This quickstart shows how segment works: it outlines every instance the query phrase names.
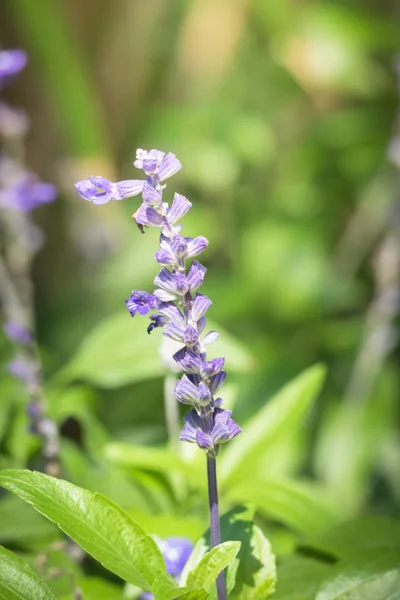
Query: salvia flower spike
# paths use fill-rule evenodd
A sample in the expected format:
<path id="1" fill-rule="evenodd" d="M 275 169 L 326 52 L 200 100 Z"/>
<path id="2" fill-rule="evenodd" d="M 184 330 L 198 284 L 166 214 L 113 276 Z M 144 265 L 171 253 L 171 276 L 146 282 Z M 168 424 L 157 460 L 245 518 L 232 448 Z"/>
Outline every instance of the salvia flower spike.
<path id="1" fill-rule="evenodd" d="M 210 456 L 216 456 L 220 445 L 228 441 L 240 433 L 240 428 L 231 417 L 231 412 L 221 408 L 222 401 L 216 394 L 226 378 L 226 373 L 223 369 L 224 359 L 207 360 L 206 345 L 216 340 L 217 332 L 206 332 L 206 313 L 213 303 L 208 297 L 198 291 L 204 280 L 206 268 L 194 258 L 199 256 L 208 246 L 208 241 L 203 235 L 195 238 L 184 237 L 179 222 L 193 205 L 182 195 L 175 192 L 171 206 L 163 201 L 164 181 L 180 170 L 182 166 L 179 160 L 171 153 L 166 154 L 154 149 L 147 151 L 140 149 L 136 153 L 135 167 L 144 171 L 146 180 L 129 180 L 115 183 L 97 175 L 74 185 L 81 197 L 95 204 L 102 204 L 112 200 L 119 200 L 141 194 L 142 203 L 134 216 L 139 225 L 157 227 L 160 231 L 159 249 L 155 254 L 155 260 L 162 267 L 154 281 L 155 288 L 153 292 L 134 290 L 126 302 L 126 306 L 131 315 L 149 315 L 151 322 L 147 329 L 149 334 L 156 328 L 163 328 L 163 334 L 182 344 L 182 348 L 172 357 L 185 373 L 175 386 L 175 396 L 178 401 L 192 407 L 181 433 L 181 440 L 195 443 Z"/>
<path id="2" fill-rule="evenodd" d="M 240 433 L 240 428 L 231 417 L 231 412 L 222 408 L 223 401 L 217 394 L 226 377 L 223 357 L 207 361 L 206 346 L 217 339 L 218 333 L 214 331 L 206 331 L 206 315 L 212 304 L 211 300 L 199 291 L 204 281 L 206 269 L 196 258 L 208 247 L 208 240 L 203 236 L 192 238 L 183 236 L 180 221 L 192 206 L 188 199 L 178 193 L 174 194 L 171 205 L 163 201 L 164 182 L 183 167 L 173 153 L 165 153 L 155 149 L 148 151 L 138 149 L 134 166 L 144 172 L 146 179 L 127 180 L 114 183 L 100 176 L 93 176 L 74 185 L 81 197 L 95 204 L 104 204 L 112 200 L 119 200 L 142 194 L 142 203 L 133 216 L 141 230 L 148 225 L 160 229 L 159 248 L 154 257 L 161 268 L 154 280 L 154 293 L 134 289 L 125 304 L 132 317 L 136 315 L 149 315 L 150 323 L 147 329 L 149 335 L 155 328 L 163 328 L 164 335 L 183 345 L 174 355 L 173 359 L 184 373 L 176 384 L 174 394 L 178 401 L 191 407 L 180 435 L 181 440 L 197 444 L 207 455 L 207 463 L 212 546 L 221 543 L 215 459 L 222 444 L 227 442 Z M 226 588 L 222 572 L 217 579 L 218 600 L 226 599 Z"/>

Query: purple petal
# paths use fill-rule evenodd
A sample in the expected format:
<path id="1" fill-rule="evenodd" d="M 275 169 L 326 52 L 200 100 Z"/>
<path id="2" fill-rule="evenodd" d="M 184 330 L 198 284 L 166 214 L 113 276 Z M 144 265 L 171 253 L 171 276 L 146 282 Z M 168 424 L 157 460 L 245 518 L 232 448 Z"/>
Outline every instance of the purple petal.
<path id="1" fill-rule="evenodd" d="M 224 365 L 225 359 L 223 358 L 216 358 L 207 362 L 203 362 L 201 368 L 201 375 L 204 377 L 211 377 L 221 371 Z"/>
<path id="2" fill-rule="evenodd" d="M 156 277 L 154 281 L 154 284 L 163 290 L 179 296 L 186 294 L 189 288 L 189 283 L 185 275 L 181 274 L 183 273 L 175 272 L 171 273 L 168 269 L 164 267 Z"/>
<path id="3" fill-rule="evenodd" d="M 149 335 L 153 330 L 154 329 L 159 327 L 163 327 L 168 323 L 169 319 L 163 315 L 157 313 L 150 316 L 150 320 L 153 322 L 147 327 L 147 331 Z"/>
<path id="4" fill-rule="evenodd" d="M 215 445 L 217 445 L 228 441 L 240 433 L 241 429 L 237 423 L 231 418 L 231 411 L 219 409 L 216 409 L 214 413 L 215 417 L 215 422 L 212 434 L 213 440 Z"/>
<path id="5" fill-rule="evenodd" d="M 146 181 L 143 186 L 142 196 L 144 201 L 150 205 L 161 205 L 162 199 L 161 193 L 152 186 Z"/>
<path id="6" fill-rule="evenodd" d="M 100 176 L 93 176 L 86 180 L 83 180 L 75 184 L 76 189 L 82 198 L 88 200 L 97 205 L 104 204 L 112 200 L 122 200 L 116 184 Z"/>
<path id="7" fill-rule="evenodd" d="M 176 399 L 182 403 L 187 404 L 195 404 L 197 401 L 197 389 L 195 385 L 190 381 L 185 374 L 181 379 L 177 381 L 174 392 Z"/>
<path id="8" fill-rule="evenodd" d="M 198 334 L 197 330 L 193 327 L 192 326 L 188 326 L 185 330 L 184 335 L 184 341 L 187 346 L 195 346 L 198 342 Z"/>
<path id="9" fill-rule="evenodd" d="M 208 345 L 213 343 L 218 339 L 219 335 L 219 333 L 215 331 L 211 331 L 207 333 L 203 341 L 203 344 Z"/>
<path id="10" fill-rule="evenodd" d="M 163 334 L 164 335 L 176 341 L 184 343 L 184 326 L 180 323 L 174 320 L 171 320 L 164 329 Z"/>
<path id="11" fill-rule="evenodd" d="M 189 282 L 190 288 L 192 292 L 200 287 L 204 280 L 205 274 L 207 270 L 204 266 L 197 262 L 198 261 L 193 260 L 187 277 Z"/>
<path id="12" fill-rule="evenodd" d="M 141 315 L 146 315 L 149 311 L 157 308 L 157 299 L 151 294 L 147 292 L 143 291 L 133 291 L 129 299 L 125 301 L 127 308 L 132 316 L 138 313 Z"/>
<path id="13" fill-rule="evenodd" d="M 211 399 L 211 392 L 209 388 L 204 382 L 200 382 L 197 389 L 197 397 L 198 403 L 202 406 L 206 406 L 210 403 Z"/>
<path id="14" fill-rule="evenodd" d="M 207 239 L 203 236 L 199 236 L 193 239 L 187 238 L 187 258 L 193 257 L 198 255 L 207 247 L 209 243 Z"/>
<path id="15" fill-rule="evenodd" d="M 158 263 L 165 266 L 171 266 L 176 264 L 176 258 L 173 252 L 169 249 L 163 249 L 165 250 L 160 250 L 155 253 L 155 258 Z"/>
<path id="16" fill-rule="evenodd" d="M 163 158 L 158 170 L 158 175 L 159 181 L 163 181 L 168 178 L 172 176 L 180 170 L 182 166 L 180 162 L 175 155 L 170 152 Z"/>
<path id="17" fill-rule="evenodd" d="M 184 316 L 178 308 L 173 302 L 168 302 L 166 303 L 160 303 L 158 308 L 158 312 L 163 315 L 167 316 L 169 319 L 173 319 L 183 324 L 184 322 Z"/>
<path id="18" fill-rule="evenodd" d="M 145 182 L 142 180 L 125 180 L 117 183 L 116 185 L 121 199 L 124 199 L 130 197 L 135 196 L 141 193 L 143 189 Z"/>
<path id="19" fill-rule="evenodd" d="M 217 392 L 224 382 L 227 376 L 227 372 L 221 371 L 220 372 L 214 375 L 211 379 L 209 384 L 212 394 L 214 394 Z"/>
<path id="20" fill-rule="evenodd" d="M 196 442 L 199 447 L 200 448 L 204 450 L 208 450 L 213 448 L 214 444 L 212 439 L 210 435 L 205 433 L 200 429 L 196 429 Z"/>
<path id="21" fill-rule="evenodd" d="M 206 317 L 204 316 L 197 321 L 197 328 L 199 335 L 202 333 L 206 325 Z"/>
<path id="22" fill-rule="evenodd" d="M 182 236 L 178 234 L 172 237 L 170 246 L 172 251 L 175 255 L 176 257 L 181 258 L 186 256 L 187 255 L 188 245 L 186 241 Z"/>
<path id="23" fill-rule="evenodd" d="M 139 209 L 135 215 L 135 219 L 137 223 L 142 225 L 161 226 L 163 225 L 163 217 L 155 210 L 148 205 L 144 203 L 142 203 Z"/>
<path id="24" fill-rule="evenodd" d="M 191 309 L 191 318 L 195 321 L 197 321 L 204 316 L 207 311 L 212 304 L 212 301 L 206 296 L 202 294 L 197 293 Z"/>
<path id="25" fill-rule="evenodd" d="M 173 355 L 173 359 L 175 360 L 182 370 L 190 373 L 197 374 L 201 368 L 202 362 L 200 356 L 195 353 L 191 350 L 184 347 Z"/>
<path id="26" fill-rule="evenodd" d="M 171 301 L 173 301 L 177 299 L 177 294 L 161 289 L 155 289 L 154 294 L 159 301 L 163 303 L 167 303 Z"/>
<path id="27" fill-rule="evenodd" d="M 178 220 L 186 214 L 192 205 L 182 194 L 175 193 L 173 200 L 172 206 L 168 209 L 167 214 L 168 219 L 171 224 L 175 224 Z"/>

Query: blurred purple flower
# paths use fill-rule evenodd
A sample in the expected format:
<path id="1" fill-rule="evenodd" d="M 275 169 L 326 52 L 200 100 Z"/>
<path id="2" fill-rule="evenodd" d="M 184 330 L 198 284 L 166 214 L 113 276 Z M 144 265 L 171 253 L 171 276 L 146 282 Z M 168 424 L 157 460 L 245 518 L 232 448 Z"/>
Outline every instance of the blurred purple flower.
<path id="1" fill-rule="evenodd" d="M 4 50 L 0 51 L 0 90 L 11 81 L 15 75 L 17 75 L 26 65 L 27 61 L 27 57 L 26 53 L 22 50 L 18 49 L 13 49 L 9 50 Z"/>
<path id="2" fill-rule="evenodd" d="M 21 355 L 14 357 L 14 359 L 7 365 L 7 369 L 10 374 L 16 378 L 29 384 L 33 383 L 35 378 L 35 370 L 32 364 L 28 359 Z"/>
<path id="3" fill-rule="evenodd" d="M 32 335 L 30 331 L 25 327 L 19 323 L 15 321 L 7 321 L 4 326 L 4 331 L 8 338 L 13 341 L 18 342 L 22 344 L 28 344 L 32 339 Z"/>
<path id="4" fill-rule="evenodd" d="M 49 183 L 44 183 L 39 181 L 30 173 L 22 173 L 16 179 L 12 178 L 9 184 L 4 186 L 0 191 L 0 208 L 5 208 L 24 212 L 28 212 L 44 204 L 50 203 L 54 201 L 57 195 L 57 190 L 55 186 Z"/>
<path id="5" fill-rule="evenodd" d="M 193 545 L 191 541 L 186 538 L 178 537 L 171 537 L 164 540 L 157 538 L 155 540 L 163 555 L 166 565 L 167 573 L 175 578 L 179 582 L 179 578 L 193 549 Z M 140 597 L 140 600 L 152 600 L 153 596 L 151 592 L 143 592 Z"/>

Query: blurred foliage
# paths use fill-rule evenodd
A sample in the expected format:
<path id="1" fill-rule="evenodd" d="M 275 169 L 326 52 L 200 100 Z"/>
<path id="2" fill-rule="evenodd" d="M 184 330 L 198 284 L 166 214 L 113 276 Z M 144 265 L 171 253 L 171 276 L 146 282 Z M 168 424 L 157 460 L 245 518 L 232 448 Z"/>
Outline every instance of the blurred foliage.
<path id="1" fill-rule="evenodd" d="M 149 229 L 142 237 L 129 218 L 138 205 L 134 199 L 97 208 L 78 199 L 72 183 L 93 173 L 123 179 L 136 176 L 131 163 L 137 146 L 175 151 L 184 168 L 166 188 L 184 193 L 194 205 L 184 224 L 187 235 L 206 235 L 211 243 L 204 257 L 208 272 L 203 291 L 212 299 L 212 327 L 222 332 L 214 352 L 226 355 L 229 378 L 227 399 L 244 431 L 220 454 L 222 507 L 227 511 L 244 502 L 253 505 L 258 529 L 268 537 L 278 558 L 277 600 L 397 598 L 400 585 L 397 522 L 382 517 L 400 517 L 400 453 L 398 383 L 398 313 L 388 316 L 383 308 L 388 294 L 400 288 L 399 245 L 392 245 L 388 262 L 378 260 L 389 235 L 398 240 L 398 174 L 386 159 L 398 104 L 392 64 L 400 42 L 399 8 L 395 0 L 354 0 L 206 1 L 70 0 L 2 0 L 0 27 L 2 46 L 27 48 L 30 58 L 28 70 L 6 94 L 10 102 L 24 106 L 33 121 L 26 156 L 38 173 L 61 188 L 58 204 L 37 210 L 37 220 L 46 232 L 47 242 L 34 263 L 38 338 L 45 367 L 48 410 L 61 426 L 63 475 L 73 483 L 103 493 L 125 508 L 148 533 L 164 536 L 185 534 L 196 542 L 207 526 L 205 477 L 202 458 L 192 447 L 169 444 L 163 404 L 164 348 L 157 330 L 148 337 L 145 320 L 130 320 L 123 303 L 132 288 L 150 289 L 157 269 L 153 259 L 157 234 Z M 40 442 L 27 431 L 24 390 L 2 371 L 0 379 L 0 463 L 3 468 L 40 467 Z M 0 543 L 27 556 L 60 541 L 58 530 L 16 498 L 6 497 L 0 500 Z M 87 598 L 122 598 L 122 587 L 89 560 L 73 575 Z M 60 583 L 46 576 L 58 597 L 70 598 L 70 578 Z M 10 359 L 11 348 L 3 338 L 0 347 L 3 365 Z M 387 344 L 385 331 L 395 340 Z"/>

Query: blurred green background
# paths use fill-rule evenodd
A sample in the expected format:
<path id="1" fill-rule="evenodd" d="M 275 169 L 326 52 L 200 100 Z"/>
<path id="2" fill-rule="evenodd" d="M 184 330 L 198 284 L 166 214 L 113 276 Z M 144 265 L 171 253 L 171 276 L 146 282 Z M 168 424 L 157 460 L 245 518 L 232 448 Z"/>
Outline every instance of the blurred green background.
<path id="1" fill-rule="evenodd" d="M 137 177 L 132 164 L 137 147 L 175 152 L 184 169 L 168 183 L 166 195 L 178 190 L 190 199 L 194 207 L 185 219 L 185 235 L 204 235 L 211 241 L 203 261 L 209 269 L 203 291 L 214 301 L 209 317 L 223 332 L 217 354 L 232 340 L 227 395 L 242 426 L 289 380 L 319 361 L 327 365 L 327 378 L 322 391 L 295 431 L 284 432 L 260 468 L 272 476 L 317 482 L 324 490 L 334 490 L 331 499 L 338 521 L 365 513 L 397 516 L 400 512 L 400 470 L 398 332 L 400 285 L 399 176 L 387 153 L 394 137 L 398 102 L 394 62 L 400 44 L 399 4 L 394 0 L 313 1 L 309 0 L 116 0 L 2 0 L 0 34 L 3 47 L 23 47 L 29 54 L 29 66 L 5 95 L 11 103 L 25 107 L 33 123 L 27 146 L 27 162 L 45 179 L 59 186 L 59 201 L 36 212 L 36 220 L 46 232 L 47 241 L 34 263 L 38 336 L 57 416 L 75 414 L 63 427 L 69 438 L 80 440 L 80 419 L 88 426 L 91 447 L 105 437 L 137 444 L 163 444 L 167 439 L 163 405 L 163 370 L 151 362 L 161 337 L 157 331 L 148 339 L 145 320 L 130 320 L 123 305 L 132 288 L 151 290 L 157 267 L 153 259 L 158 237 L 154 229 L 141 236 L 130 217 L 138 205 L 137 199 L 96 207 L 78 198 L 73 182 L 97 174 L 117 180 Z"/>

